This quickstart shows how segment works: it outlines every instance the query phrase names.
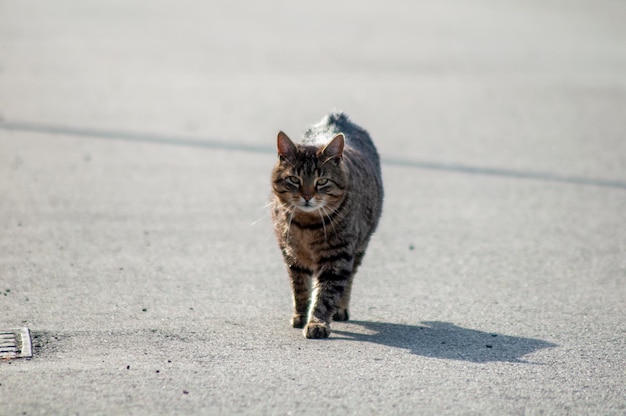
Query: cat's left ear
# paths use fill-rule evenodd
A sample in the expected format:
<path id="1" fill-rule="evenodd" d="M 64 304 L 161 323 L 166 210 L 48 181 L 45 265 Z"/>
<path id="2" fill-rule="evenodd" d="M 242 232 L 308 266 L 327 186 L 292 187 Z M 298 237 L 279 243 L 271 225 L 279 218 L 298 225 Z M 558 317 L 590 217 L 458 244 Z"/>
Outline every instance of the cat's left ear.
<path id="1" fill-rule="evenodd" d="M 284 132 L 280 131 L 277 138 L 277 148 L 279 157 L 287 160 L 291 160 L 295 157 L 297 153 L 297 149 L 295 145 L 291 140 Z"/>
<path id="2" fill-rule="evenodd" d="M 341 133 L 336 136 L 322 149 L 322 153 L 326 158 L 331 159 L 341 159 L 342 157 L 344 147 L 345 139 L 344 135 Z"/>

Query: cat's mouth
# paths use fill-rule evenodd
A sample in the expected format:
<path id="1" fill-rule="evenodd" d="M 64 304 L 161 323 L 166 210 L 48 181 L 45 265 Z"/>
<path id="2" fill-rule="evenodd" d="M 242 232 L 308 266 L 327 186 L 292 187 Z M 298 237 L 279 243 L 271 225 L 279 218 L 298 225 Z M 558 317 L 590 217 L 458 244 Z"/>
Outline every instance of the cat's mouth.
<path id="1" fill-rule="evenodd" d="M 323 204 L 312 199 L 308 200 L 301 199 L 301 201 L 295 207 L 301 211 L 309 213 L 313 212 L 317 212 L 322 206 Z"/>
<path id="2" fill-rule="evenodd" d="M 307 213 L 311 212 L 315 212 L 319 210 L 319 206 L 317 204 L 315 205 L 310 202 L 306 202 L 297 206 L 298 209 L 304 212 L 308 212 Z"/>

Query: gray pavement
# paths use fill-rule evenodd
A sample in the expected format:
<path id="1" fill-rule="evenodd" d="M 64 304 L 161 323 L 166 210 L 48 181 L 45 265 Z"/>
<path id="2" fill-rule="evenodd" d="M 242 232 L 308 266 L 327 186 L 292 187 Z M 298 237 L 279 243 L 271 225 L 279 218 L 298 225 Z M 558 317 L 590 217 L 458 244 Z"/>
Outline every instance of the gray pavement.
<path id="1" fill-rule="evenodd" d="M 567 1 L 313 2 L 88 1 L 0 1 L 0 329 L 29 327 L 33 336 L 33 359 L 0 361 L 0 415 L 75 414 L 527 414 L 626 415 L 626 123 L 626 3 L 617 0 Z M 334 323 L 330 340 L 306 340 L 290 326 L 290 290 L 266 209 L 276 133 L 280 129 L 295 137 L 332 108 L 340 108 L 370 131 L 382 154 L 386 197 L 383 218 L 354 285 L 351 323 Z"/>

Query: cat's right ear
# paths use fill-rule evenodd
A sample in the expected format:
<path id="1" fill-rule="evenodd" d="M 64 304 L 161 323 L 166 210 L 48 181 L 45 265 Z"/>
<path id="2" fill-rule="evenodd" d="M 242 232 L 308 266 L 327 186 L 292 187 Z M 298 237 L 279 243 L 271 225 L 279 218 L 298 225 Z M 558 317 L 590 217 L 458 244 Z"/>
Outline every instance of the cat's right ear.
<path id="1" fill-rule="evenodd" d="M 280 131 L 277 138 L 277 148 L 279 157 L 286 160 L 290 161 L 294 159 L 297 153 L 297 149 L 295 145 L 291 140 L 284 132 Z"/>

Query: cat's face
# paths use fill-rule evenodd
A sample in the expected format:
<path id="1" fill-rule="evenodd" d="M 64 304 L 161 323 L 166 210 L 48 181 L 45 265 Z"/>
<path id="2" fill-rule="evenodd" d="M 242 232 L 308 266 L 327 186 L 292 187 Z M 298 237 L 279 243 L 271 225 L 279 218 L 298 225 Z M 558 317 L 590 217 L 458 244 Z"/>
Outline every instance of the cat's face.
<path id="1" fill-rule="evenodd" d="M 338 135 L 326 145 L 319 147 L 294 144 L 282 131 L 278 136 L 278 148 L 279 160 L 274 169 L 272 177 L 274 192 L 283 204 L 294 210 L 307 213 L 319 213 L 327 215 L 335 210 L 343 199 L 347 185 L 347 176 L 342 159 L 344 140 L 343 135 Z"/>

